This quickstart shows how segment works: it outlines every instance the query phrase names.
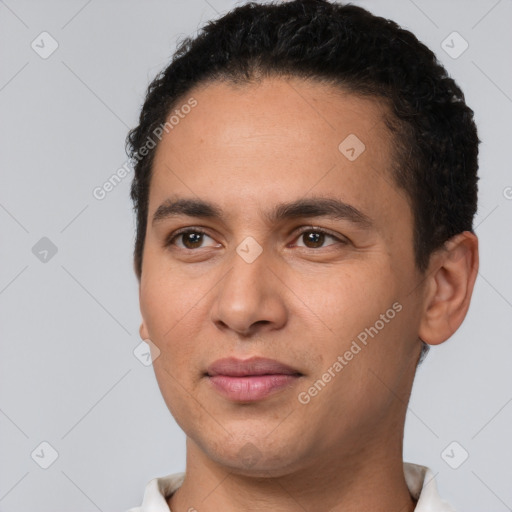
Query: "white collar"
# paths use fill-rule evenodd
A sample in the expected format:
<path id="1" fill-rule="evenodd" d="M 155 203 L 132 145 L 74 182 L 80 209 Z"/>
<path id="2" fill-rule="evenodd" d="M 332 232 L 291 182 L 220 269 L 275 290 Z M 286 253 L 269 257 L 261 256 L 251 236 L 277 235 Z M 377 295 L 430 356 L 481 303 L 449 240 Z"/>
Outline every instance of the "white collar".
<path id="1" fill-rule="evenodd" d="M 404 462 L 404 472 L 406 483 L 411 494 L 417 501 L 415 512 L 455 512 L 451 505 L 441 499 L 438 493 L 435 477 L 431 470 L 425 466 Z"/>
<path id="2" fill-rule="evenodd" d="M 404 462 L 404 474 L 407 485 L 411 494 L 417 501 L 415 512 L 455 512 L 453 508 L 446 502 L 439 497 L 434 476 L 431 470 L 424 466 Z M 153 479 L 146 485 L 142 505 L 126 512 L 171 512 L 167 504 L 167 498 L 179 488 L 183 482 L 186 473 L 178 473 L 167 476 Z"/>

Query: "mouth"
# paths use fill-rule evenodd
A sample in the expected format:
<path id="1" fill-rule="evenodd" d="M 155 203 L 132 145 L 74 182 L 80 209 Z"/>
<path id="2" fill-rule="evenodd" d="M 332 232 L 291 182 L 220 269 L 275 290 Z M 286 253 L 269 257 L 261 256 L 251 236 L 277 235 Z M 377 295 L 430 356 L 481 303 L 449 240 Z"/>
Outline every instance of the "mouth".
<path id="1" fill-rule="evenodd" d="M 205 375 L 211 384 L 214 390 L 218 392 L 223 396 L 235 402 L 252 402 L 257 401 L 277 392 L 294 385 L 303 374 L 296 369 L 274 360 L 256 357 L 245 360 L 234 358 L 227 358 L 218 360 L 209 366 Z"/>

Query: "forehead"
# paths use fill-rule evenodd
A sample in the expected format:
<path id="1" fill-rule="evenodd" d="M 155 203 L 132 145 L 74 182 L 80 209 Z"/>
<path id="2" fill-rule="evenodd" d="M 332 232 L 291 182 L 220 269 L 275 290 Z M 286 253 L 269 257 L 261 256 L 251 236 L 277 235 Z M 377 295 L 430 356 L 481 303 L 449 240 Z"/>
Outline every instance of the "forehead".
<path id="1" fill-rule="evenodd" d="M 248 141 L 260 136 L 262 143 L 267 139 L 278 140 L 290 147 L 294 144 L 302 147 L 306 141 L 319 149 L 338 150 L 338 145 L 347 135 L 359 133 L 360 137 L 375 146 L 389 145 L 393 141 L 384 123 L 384 115 L 390 115 L 387 105 L 378 98 L 356 95 L 340 87 L 313 80 L 304 80 L 294 77 L 269 77 L 251 84 L 237 84 L 226 81 L 214 81 L 199 85 L 178 101 L 171 115 L 180 111 L 193 96 L 198 105 L 188 114 L 179 118 L 172 116 L 180 125 L 172 128 L 168 143 L 180 144 L 186 139 L 190 143 L 238 144 L 243 138 Z M 368 131 L 373 131 L 369 140 Z"/>
<path id="2" fill-rule="evenodd" d="M 331 85 L 292 78 L 267 78 L 256 84 L 235 85 L 227 82 L 212 82 L 193 89 L 176 104 L 172 113 L 175 117 L 173 127 L 163 137 L 156 150 L 150 194 L 150 210 L 155 210 L 168 195 L 206 197 L 219 204 L 239 206 L 235 216 L 251 206 L 261 206 L 261 201 L 278 202 L 309 195 L 333 195 L 380 215 L 375 209 L 376 202 L 383 206 L 406 199 L 392 179 L 393 155 L 393 140 L 384 123 L 387 107 L 376 99 L 362 98 Z M 196 103 L 193 109 L 181 108 L 192 99 Z"/>

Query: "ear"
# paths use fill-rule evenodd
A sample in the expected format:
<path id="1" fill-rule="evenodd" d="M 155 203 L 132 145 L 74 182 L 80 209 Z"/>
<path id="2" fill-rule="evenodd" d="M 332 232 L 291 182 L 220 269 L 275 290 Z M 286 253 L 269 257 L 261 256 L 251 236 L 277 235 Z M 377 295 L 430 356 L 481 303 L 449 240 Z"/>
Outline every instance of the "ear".
<path id="1" fill-rule="evenodd" d="M 140 338 L 143 340 L 149 339 L 149 336 L 148 331 L 145 325 L 144 320 L 142 320 L 139 330 Z"/>
<path id="2" fill-rule="evenodd" d="M 465 317 L 468 310 L 479 266 L 478 245 L 478 240 L 475 234 L 467 230 L 449 239 L 441 249 L 432 254 L 427 272 L 423 312 L 420 324 L 419 337 L 429 345 L 436 345 L 445 341 L 458 329 Z"/>
<path id="3" fill-rule="evenodd" d="M 149 335 L 148 330 L 145 323 L 144 316 L 142 308 L 141 294 L 142 292 L 142 284 L 140 280 L 139 281 L 139 305 L 142 319 L 141 322 L 139 329 L 139 334 L 141 339 L 144 340 L 149 339 Z"/>

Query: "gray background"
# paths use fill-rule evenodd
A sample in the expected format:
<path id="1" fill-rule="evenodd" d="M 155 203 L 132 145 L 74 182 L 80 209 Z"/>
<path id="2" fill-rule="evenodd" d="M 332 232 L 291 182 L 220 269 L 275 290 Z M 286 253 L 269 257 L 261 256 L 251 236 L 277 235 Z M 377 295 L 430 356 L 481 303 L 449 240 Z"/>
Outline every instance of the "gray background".
<path id="1" fill-rule="evenodd" d="M 160 395 L 151 366 L 147 367 L 132 353 L 140 343 L 137 285 L 131 262 L 134 224 L 129 197 L 131 174 L 101 201 L 91 193 L 125 163 L 124 140 L 128 128 L 134 126 L 148 81 L 169 61 L 178 37 L 194 33 L 201 24 L 236 5 L 226 0 L 81 1 L 0 0 L 0 172 L 0 332 L 0 511 L 121 511 L 141 503 L 143 489 L 148 479 L 184 469 L 184 436 L 172 419 Z M 432 350 L 417 375 L 406 424 L 405 459 L 432 467 L 442 496 L 464 512 L 512 510 L 512 446 L 510 439 L 512 414 L 511 345 L 512 315 L 512 245 L 510 241 L 512 213 L 511 135 L 512 131 L 511 0 L 459 1 L 406 0 L 382 2 L 376 0 L 355 2 L 410 29 L 434 51 L 463 88 L 468 104 L 474 109 L 481 139 L 479 212 L 475 223 L 481 246 L 481 267 L 468 317 L 452 340 Z M 51 49 L 52 40 L 40 35 L 45 30 L 58 44 L 57 50 L 45 59 L 39 55 Z M 470 46 L 455 59 L 465 43 L 451 32 L 457 31 Z"/>

